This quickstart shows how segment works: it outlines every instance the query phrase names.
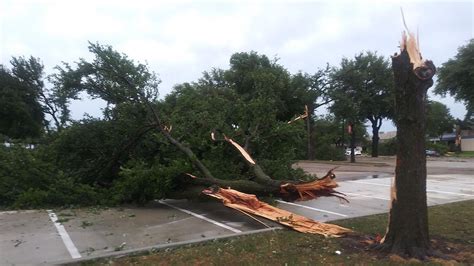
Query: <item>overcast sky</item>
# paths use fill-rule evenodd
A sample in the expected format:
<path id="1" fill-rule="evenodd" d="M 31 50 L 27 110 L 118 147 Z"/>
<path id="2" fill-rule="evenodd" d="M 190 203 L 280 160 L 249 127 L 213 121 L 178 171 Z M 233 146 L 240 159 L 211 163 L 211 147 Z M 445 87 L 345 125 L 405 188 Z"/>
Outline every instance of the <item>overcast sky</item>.
<path id="1" fill-rule="evenodd" d="M 336 67 L 343 57 L 351 57 L 362 51 L 375 51 L 387 57 L 398 51 L 398 45 L 403 28 L 399 6 L 403 7 L 408 27 L 414 32 L 418 27 L 421 52 L 425 58 L 430 59 L 438 66 L 455 55 L 459 46 L 467 43 L 474 36 L 473 1 L 307 1 L 112 1 L 14 1 L 0 0 L 0 63 L 8 66 L 12 56 L 33 56 L 41 58 L 48 74 L 52 73 L 52 68 L 62 61 L 73 62 L 80 58 L 92 58 L 87 49 L 88 41 L 111 45 L 116 49 L 141 62 L 147 62 L 152 70 L 159 74 L 161 80 L 160 95 L 167 95 L 175 84 L 197 80 L 202 72 L 213 67 L 228 68 L 229 57 L 234 53 L 253 50 L 271 57 L 280 57 L 279 62 L 292 73 L 299 71 L 313 73 L 327 63 Z M 74 118 L 80 118 L 86 112 L 95 116 L 100 116 L 101 103 L 87 99 L 74 103 L 72 109 Z M 464 106 L 449 97 L 432 96 L 432 99 L 446 103 L 455 117 L 462 118 L 466 112 Z M 386 122 L 383 130 L 390 130 L 394 127 Z"/>

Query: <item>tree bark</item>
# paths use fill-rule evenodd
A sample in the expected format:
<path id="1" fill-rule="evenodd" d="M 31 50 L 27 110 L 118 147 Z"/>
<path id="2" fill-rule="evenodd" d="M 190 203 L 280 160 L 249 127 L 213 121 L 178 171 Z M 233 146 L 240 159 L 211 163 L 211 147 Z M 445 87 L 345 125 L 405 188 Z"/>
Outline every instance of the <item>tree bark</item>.
<path id="1" fill-rule="evenodd" d="M 379 131 L 382 124 L 382 118 L 376 118 L 372 120 L 371 119 L 372 127 L 372 152 L 371 156 L 374 157 L 378 157 L 378 153 L 379 139 Z"/>
<path id="2" fill-rule="evenodd" d="M 307 136 L 308 136 L 307 143 L 307 159 L 310 160 L 314 160 L 315 158 L 314 149 L 313 136 L 313 132 L 312 119 L 310 115 L 308 113 L 308 117 L 306 118 Z"/>
<path id="3" fill-rule="evenodd" d="M 380 246 L 383 250 L 412 257 L 425 258 L 429 253 L 430 244 L 429 239 L 427 206 L 426 185 L 425 127 L 425 117 L 426 95 L 428 88 L 433 85 L 432 77 L 436 71 L 432 61 L 426 61 L 420 66 L 414 69 L 405 45 L 401 53 L 392 57 L 392 65 L 395 81 L 395 121 L 397 125 L 397 138 L 398 146 L 395 176 L 391 194 L 392 199 L 387 233 L 382 240 Z"/>
<path id="4" fill-rule="evenodd" d="M 355 125 L 352 123 L 350 123 L 351 128 L 350 137 L 350 147 L 351 151 L 350 160 L 351 163 L 355 163 L 355 144 L 356 140 L 355 129 Z"/>

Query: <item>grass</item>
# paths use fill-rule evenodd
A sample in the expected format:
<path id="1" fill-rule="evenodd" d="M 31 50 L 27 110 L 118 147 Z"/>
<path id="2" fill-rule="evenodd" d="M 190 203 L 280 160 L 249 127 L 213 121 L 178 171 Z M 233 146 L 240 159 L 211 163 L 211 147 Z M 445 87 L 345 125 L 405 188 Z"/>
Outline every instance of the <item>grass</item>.
<path id="1" fill-rule="evenodd" d="M 474 151 L 462 151 L 464 152 L 456 153 L 454 155 L 455 157 L 466 158 L 474 158 Z"/>
<path id="2" fill-rule="evenodd" d="M 85 228 L 93 225 L 93 223 L 88 221 L 82 221 L 81 225 L 80 226 L 85 229 Z"/>
<path id="3" fill-rule="evenodd" d="M 60 223 L 64 223 L 69 221 L 71 219 L 69 218 L 60 218 L 55 222 Z"/>
<path id="4" fill-rule="evenodd" d="M 464 151 L 460 152 L 457 152 L 459 153 L 453 152 L 449 152 L 445 154 L 448 157 L 465 158 L 474 158 L 474 151 Z"/>
<path id="5" fill-rule="evenodd" d="M 167 249 L 144 255 L 94 261 L 85 263 L 87 265 L 130 265 L 134 264 L 141 265 L 285 265 L 325 265 L 329 264 L 348 265 L 360 264 L 365 265 L 398 265 L 402 263 L 417 264 L 422 262 L 415 260 L 405 260 L 397 256 L 383 257 L 379 254 L 368 250 L 358 241 L 365 238 L 326 238 L 316 235 L 303 234 L 288 230 L 278 231 L 226 239 L 172 249 Z M 474 213 L 474 201 L 466 201 L 429 208 L 430 233 L 432 238 L 433 246 L 441 247 L 443 253 L 450 253 L 463 263 L 474 264 L 474 224 L 470 220 Z M 385 231 L 387 222 L 387 214 L 383 214 L 351 219 L 335 221 L 334 223 L 350 228 L 361 234 L 373 237 L 377 234 L 383 235 Z M 453 263 L 455 261 L 443 261 L 434 259 L 427 264 Z"/>

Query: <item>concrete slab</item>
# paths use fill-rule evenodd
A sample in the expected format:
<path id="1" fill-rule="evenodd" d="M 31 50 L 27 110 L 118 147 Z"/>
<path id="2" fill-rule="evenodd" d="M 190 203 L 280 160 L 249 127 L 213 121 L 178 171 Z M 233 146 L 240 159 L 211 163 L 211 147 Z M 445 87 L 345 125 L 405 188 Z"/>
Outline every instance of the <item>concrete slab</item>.
<path id="1" fill-rule="evenodd" d="M 356 196 L 350 195 L 346 198 L 350 201 L 349 203 L 343 202 L 334 198 L 321 198 L 314 200 L 296 203 L 301 206 L 290 205 L 282 203 L 278 205 L 278 207 L 307 217 L 315 220 L 324 222 L 336 220 L 362 216 L 388 212 L 390 201 L 386 200 L 381 200 Z M 306 207 L 315 208 L 313 210 Z M 329 211 L 333 213 L 328 213 Z"/>
<path id="2" fill-rule="evenodd" d="M 213 220 L 239 230 L 243 232 L 265 228 L 263 224 L 255 220 L 248 217 L 247 215 L 237 212 L 234 210 L 223 206 L 221 203 L 214 200 L 206 202 L 192 202 L 184 200 L 166 200 L 166 202 L 182 209 L 191 210 L 196 213 L 200 214 Z M 270 227 L 280 227 L 277 223 L 272 222 L 262 218 L 257 219 L 263 222 Z"/>
<path id="3" fill-rule="evenodd" d="M 71 210 L 74 214 L 69 221 L 63 222 L 69 234 L 82 256 L 91 256 L 115 251 L 141 248 L 148 246 L 172 243 L 190 240 L 231 234 L 237 232 L 254 230 L 264 228 L 264 226 L 238 213 L 233 212 L 217 202 L 212 202 L 200 204 L 183 201 L 171 201 L 167 202 L 192 210 L 195 213 L 207 216 L 210 220 L 214 218 L 226 224 L 231 228 L 239 228 L 239 231 L 233 231 L 189 214 L 157 202 L 146 208 L 109 209 L 92 212 L 85 210 Z M 61 212 L 57 216 L 62 217 Z"/>
<path id="4" fill-rule="evenodd" d="M 13 265 L 18 264 L 22 265 L 43 264 L 47 264 L 54 260 L 71 258 L 62 240 L 50 219 L 47 212 L 42 209 L 37 211 L 0 212 L 0 265 Z"/>

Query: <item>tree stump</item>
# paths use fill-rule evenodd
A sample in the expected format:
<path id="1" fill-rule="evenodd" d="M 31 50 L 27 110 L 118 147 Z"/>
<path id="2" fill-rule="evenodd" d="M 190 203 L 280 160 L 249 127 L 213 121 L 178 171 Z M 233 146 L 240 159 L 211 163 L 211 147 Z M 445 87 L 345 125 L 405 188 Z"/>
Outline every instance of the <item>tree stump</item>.
<path id="1" fill-rule="evenodd" d="M 401 54 L 392 56 L 392 66 L 395 82 L 395 122 L 397 126 L 397 136 L 398 148 L 394 182 L 392 183 L 390 216 L 387 232 L 380 244 L 381 249 L 387 251 L 410 257 L 424 258 L 430 254 L 430 242 L 429 238 L 426 187 L 425 123 L 425 115 L 427 91 L 433 84 L 432 78 L 436 70 L 434 64 L 430 61 L 422 61 L 416 42 L 411 34 L 411 40 L 407 40 L 405 36 L 401 46 Z"/>

